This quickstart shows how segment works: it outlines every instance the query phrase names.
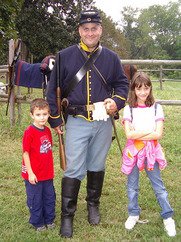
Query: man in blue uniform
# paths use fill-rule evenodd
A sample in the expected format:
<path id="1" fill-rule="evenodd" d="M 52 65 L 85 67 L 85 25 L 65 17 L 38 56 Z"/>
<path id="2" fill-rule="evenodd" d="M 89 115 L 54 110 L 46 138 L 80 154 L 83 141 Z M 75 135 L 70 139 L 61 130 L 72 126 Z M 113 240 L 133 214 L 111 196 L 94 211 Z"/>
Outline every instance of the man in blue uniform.
<path id="1" fill-rule="evenodd" d="M 88 215 L 88 220 L 91 225 L 97 225 L 100 221 L 99 205 L 103 184 L 105 169 L 105 160 L 112 141 L 112 124 L 110 116 L 114 114 L 125 106 L 128 90 L 128 82 L 117 54 L 110 50 L 100 45 L 100 38 L 102 34 L 101 18 L 99 12 L 92 10 L 81 12 L 79 24 L 80 41 L 79 45 L 74 45 L 60 51 L 57 55 L 56 60 L 47 89 L 47 100 L 50 106 L 51 114 L 49 121 L 50 125 L 59 133 L 62 133 L 60 128 L 62 121 L 58 114 L 58 110 L 56 97 L 57 79 L 62 93 L 62 99 L 66 100 L 66 112 L 68 116 L 66 124 L 66 136 L 65 149 L 67 165 L 62 182 L 62 201 L 61 224 L 60 235 L 63 237 L 72 237 L 73 233 L 73 219 L 77 204 L 77 198 L 81 182 L 86 175 L 87 177 L 87 198 L 86 196 Z"/>

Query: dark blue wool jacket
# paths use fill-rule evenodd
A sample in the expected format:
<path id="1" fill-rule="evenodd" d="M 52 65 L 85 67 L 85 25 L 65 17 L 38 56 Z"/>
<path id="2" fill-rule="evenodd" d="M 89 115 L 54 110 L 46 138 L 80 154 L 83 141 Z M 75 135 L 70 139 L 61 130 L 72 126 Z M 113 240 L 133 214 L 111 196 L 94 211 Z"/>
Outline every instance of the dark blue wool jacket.
<path id="1" fill-rule="evenodd" d="M 91 67 L 86 74 L 73 90 L 70 93 L 67 98 L 70 105 L 87 105 L 92 104 L 96 102 L 103 101 L 110 96 L 115 101 L 119 110 L 124 107 L 128 92 L 128 82 L 123 70 L 120 60 L 116 53 L 104 47 L 103 47 L 101 52 L 94 64 L 102 75 L 106 81 L 110 91 L 108 92 L 102 83 L 100 77 Z M 73 45 L 59 52 L 56 56 L 60 55 L 60 85 L 61 89 L 62 99 L 64 98 L 64 93 L 68 85 L 79 70 L 83 65 L 85 63 L 85 59 L 79 49 L 77 45 Z M 58 114 L 57 102 L 56 98 L 57 78 L 57 64 L 56 64 L 58 57 L 56 57 L 56 61 L 48 84 L 47 91 L 47 100 L 50 106 L 51 111 L 51 115 L 49 119 L 49 122 L 52 127 L 55 127 L 61 124 L 61 120 Z M 92 118 L 90 112 L 85 112 L 84 118 L 91 122 Z"/>

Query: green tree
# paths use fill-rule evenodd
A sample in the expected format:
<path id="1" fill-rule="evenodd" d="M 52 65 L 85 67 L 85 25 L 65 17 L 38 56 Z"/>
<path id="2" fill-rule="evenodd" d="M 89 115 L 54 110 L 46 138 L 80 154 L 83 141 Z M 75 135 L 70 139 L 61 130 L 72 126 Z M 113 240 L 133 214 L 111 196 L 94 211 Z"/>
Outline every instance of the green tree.
<path id="1" fill-rule="evenodd" d="M 6 64 L 8 60 L 8 44 L 7 44 L 9 39 L 18 37 L 17 36 L 17 32 L 15 28 L 15 19 L 17 15 L 21 8 L 22 2 L 24 0 L 1 0 L 0 5 L 0 63 L 2 64 Z"/>
<path id="2" fill-rule="evenodd" d="M 77 30 L 78 22 L 78 18 L 81 10 L 89 8 L 93 4 L 93 0 L 64 0 L 60 1 L 56 0 L 25 0 L 20 13 L 17 17 L 16 22 L 16 26 L 18 30 L 20 37 L 34 56 L 34 61 L 39 61 L 43 59 L 46 55 L 51 54 L 55 54 L 59 50 L 68 46 L 73 43 L 78 42 L 78 35 Z"/>
<path id="3" fill-rule="evenodd" d="M 168 5 L 164 6 L 155 5 L 144 10 L 142 12 L 138 19 L 139 25 L 139 29 L 140 29 L 144 30 L 142 31 L 143 35 L 149 35 L 153 42 L 153 47 L 155 48 L 155 52 L 154 50 L 149 51 L 149 55 L 152 57 L 172 59 L 176 59 L 180 56 L 177 56 L 176 48 L 181 27 L 181 21 L 180 23 L 181 16 L 178 3 L 172 2 L 174 3 L 169 3 Z M 146 44 L 144 50 L 146 54 L 146 49 L 148 49 L 149 43 Z"/>
<path id="4" fill-rule="evenodd" d="M 178 2 L 171 2 L 167 5 L 164 6 L 156 5 L 151 6 L 147 9 L 143 9 L 138 12 L 138 9 L 136 10 L 132 8 L 127 8 L 122 12 L 124 21 L 123 32 L 128 39 L 130 43 L 131 49 L 131 58 L 156 59 L 180 59 L 180 33 L 181 25 L 180 18 L 181 20 L 180 7 L 180 1 Z"/>
<path id="5" fill-rule="evenodd" d="M 129 54 L 130 58 L 135 58 L 133 57 L 137 56 L 137 52 L 139 51 L 140 47 L 136 42 L 136 38 L 137 39 L 139 35 L 140 37 L 140 32 L 138 28 L 137 27 L 137 18 L 136 18 L 138 10 L 137 8 L 135 9 L 131 7 L 124 7 L 122 12 L 121 12 L 123 16 L 122 23 L 123 33 L 129 44 L 130 48 Z"/>
<path id="6" fill-rule="evenodd" d="M 113 21 L 111 18 L 106 16 L 104 12 L 101 12 L 103 25 L 103 35 L 101 41 L 103 45 L 110 49 L 114 51 L 122 58 L 128 58 L 129 56 L 129 48 L 130 48 L 129 44 L 126 40 L 125 37 L 122 32 Z"/>
<path id="7" fill-rule="evenodd" d="M 93 0 L 51 0 L 14 0 L 16 1 L 9 0 L 5 0 L 0 7 L 2 11 L 3 15 L 2 21 L 0 21 L 0 26 L 4 26 L 1 29 L 10 34 L 6 34 L 7 38 L 3 38 L 6 51 L 2 50 L 1 52 L 5 53 L 6 57 L 8 57 L 8 40 L 11 38 L 20 38 L 26 45 L 30 53 L 32 53 L 34 57 L 34 62 L 39 62 L 47 55 L 54 54 L 58 51 L 72 44 L 79 42 L 79 37 L 77 29 L 80 12 L 85 9 L 95 8 L 95 4 Z M 128 58 L 129 54 L 128 49 L 129 49 L 129 45 L 121 31 L 117 27 L 110 17 L 107 17 L 102 11 L 103 25 L 103 29 L 102 44 L 118 53 L 121 58 Z"/>

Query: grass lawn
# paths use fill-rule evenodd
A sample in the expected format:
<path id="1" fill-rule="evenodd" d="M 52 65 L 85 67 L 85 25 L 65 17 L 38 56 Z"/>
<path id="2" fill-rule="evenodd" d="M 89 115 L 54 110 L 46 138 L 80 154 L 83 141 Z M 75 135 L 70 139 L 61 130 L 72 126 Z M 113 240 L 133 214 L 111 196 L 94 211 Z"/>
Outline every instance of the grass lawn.
<path id="1" fill-rule="evenodd" d="M 85 198 L 86 196 L 86 180 L 82 181 L 78 202 L 78 206 L 74 221 L 74 237 L 69 241 L 101 241 L 131 241 L 153 241 L 158 242 L 169 241 L 181 241 L 181 191 L 180 187 L 181 183 L 181 121 L 181 106 L 163 106 L 165 115 L 165 122 L 164 135 L 161 143 L 165 151 L 168 165 L 162 173 L 163 180 L 169 194 L 169 200 L 175 212 L 175 218 L 177 229 L 177 236 L 174 238 L 169 238 L 164 231 L 162 220 L 159 214 L 160 208 L 156 200 L 150 184 L 144 172 L 140 173 L 140 197 L 139 195 L 140 206 L 142 210 L 141 219 L 148 219 L 150 223 L 144 224 L 137 224 L 132 232 L 126 231 L 124 227 L 124 223 L 127 218 L 126 176 L 120 173 L 120 153 L 116 141 L 113 141 L 107 160 L 107 167 L 100 208 L 102 216 L 101 222 L 99 226 L 93 227 L 88 224 Z M 56 227 L 53 231 L 48 230 L 40 233 L 38 233 L 32 229 L 28 222 L 29 216 L 28 208 L 26 206 L 26 197 L 24 184 L 21 178 L 21 159 L 22 154 L 21 147 L 21 141 L 24 130 L 31 121 L 29 117 L 29 105 L 22 103 L 22 120 L 21 125 L 16 124 L 13 128 L 10 127 L 9 118 L 5 116 L 6 104 L 0 103 L 0 167 L 1 171 L 0 188 L 0 241 L 16 241 L 20 242 L 49 241 L 67 241 L 59 237 L 61 198 L 61 180 L 62 174 L 59 163 L 57 138 L 53 131 L 54 144 L 55 180 L 54 180 L 56 192 Z M 160 99 L 175 99 L 180 100 L 181 87 L 181 83 L 169 83 L 163 83 L 164 91 L 159 90 L 159 84 L 154 82 L 154 90 L 155 98 Z M 123 148 L 125 142 L 125 138 L 121 124 L 117 121 L 118 134 Z M 38 90 L 34 90 L 33 97 L 41 97 L 42 93 Z M 120 115 L 123 115 L 121 110 Z"/>

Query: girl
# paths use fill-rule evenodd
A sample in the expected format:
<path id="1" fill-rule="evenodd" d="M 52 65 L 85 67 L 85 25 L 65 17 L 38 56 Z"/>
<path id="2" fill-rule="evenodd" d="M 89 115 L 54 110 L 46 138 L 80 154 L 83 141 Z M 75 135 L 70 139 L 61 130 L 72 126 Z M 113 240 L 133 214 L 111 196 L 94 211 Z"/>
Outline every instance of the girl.
<path id="1" fill-rule="evenodd" d="M 128 100 L 128 104 L 124 109 L 123 120 L 124 128 L 127 139 L 126 147 L 123 152 L 123 163 L 121 169 L 128 177 L 127 181 L 128 207 L 128 212 L 129 216 L 125 223 L 125 228 L 129 230 L 134 228 L 137 222 L 139 222 L 140 208 L 138 204 L 139 182 L 139 171 L 145 169 L 146 173 L 150 180 L 158 202 L 161 208 L 161 216 L 163 219 L 164 226 L 168 236 L 172 237 L 176 235 L 175 224 L 174 220 L 172 218 L 173 214 L 173 210 L 170 205 L 168 199 L 168 194 L 162 181 L 160 173 L 160 169 L 164 169 L 166 165 L 166 161 L 161 146 L 157 141 L 162 137 L 164 116 L 161 105 L 154 102 L 154 98 L 152 94 L 152 83 L 148 76 L 142 72 L 137 72 L 134 76 L 130 85 Z"/>

